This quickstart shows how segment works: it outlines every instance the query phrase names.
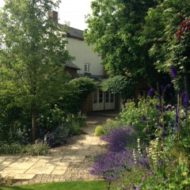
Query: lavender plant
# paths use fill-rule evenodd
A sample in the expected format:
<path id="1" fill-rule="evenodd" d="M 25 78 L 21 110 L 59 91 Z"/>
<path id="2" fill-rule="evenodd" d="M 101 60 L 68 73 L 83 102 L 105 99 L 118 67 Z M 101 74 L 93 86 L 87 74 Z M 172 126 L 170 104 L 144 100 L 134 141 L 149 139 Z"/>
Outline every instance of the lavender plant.
<path id="1" fill-rule="evenodd" d="M 108 152 L 97 157 L 97 158 L 94 163 L 90 172 L 93 175 L 101 176 L 108 184 L 108 190 L 110 190 L 111 186 L 111 183 L 117 179 L 123 174 L 121 173 L 127 169 L 130 169 L 133 165 L 132 154 L 130 151 L 124 150 L 126 151 L 116 152 L 118 153 L 109 151 Z"/>
<path id="2" fill-rule="evenodd" d="M 108 190 L 111 188 L 111 183 L 117 179 L 121 176 L 123 172 L 129 169 L 133 166 L 134 161 L 133 163 L 132 151 L 128 150 L 126 150 L 126 146 L 132 141 L 133 130 L 129 127 L 128 128 L 120 127 L 122 128 L 117 128 L 113 129 L 106 135 L 101 138 L 108 143 L 107 150 L 107 152 L 97 157 L 93 165 L 91 170 L 91 174 L 103 177 L 103 178 L 108 184 Z"/>
<path id="3" fill-rule="evenodd" d="M 106 141 L 108 144 L 108 150 L 112 152 L 118 152 L 125 151 L 127 144 L 130 144 L 133 140 L 133 131 L 131 127 L 126 127 L 128 128 L 120 127 L 122 128 L 117 128 L 112 130 L 106 135 L 102 137 L 102 140 Z"/>

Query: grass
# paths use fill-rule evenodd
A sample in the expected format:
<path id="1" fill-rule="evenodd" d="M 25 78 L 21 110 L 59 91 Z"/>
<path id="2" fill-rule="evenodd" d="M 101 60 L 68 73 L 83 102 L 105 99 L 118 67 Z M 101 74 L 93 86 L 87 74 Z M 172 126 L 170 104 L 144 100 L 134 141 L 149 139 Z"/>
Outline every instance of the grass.
<path id="1" fill-rule="evenodd" d="M 106 187 L 105 183 L 101 181 L 97 182 L 96 181 L 88 182 L 84 182 L 78 181 L 80 182 L 68 182 L 58 183 L 42 184 L 36 185 L 18 186 L 4 187 L 0 187 L 0 190 L 105 190 L 106 188 Z"/>

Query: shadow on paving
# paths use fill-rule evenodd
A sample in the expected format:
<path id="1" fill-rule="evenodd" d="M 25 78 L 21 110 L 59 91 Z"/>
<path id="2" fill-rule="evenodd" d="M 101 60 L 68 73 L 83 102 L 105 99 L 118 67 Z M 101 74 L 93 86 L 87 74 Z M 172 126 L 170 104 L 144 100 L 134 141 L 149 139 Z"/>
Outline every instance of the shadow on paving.
<path id="1" fill-rule="evenodd" d="M 49 156 L 53 155 L 54 156 L 58 156 L 57 160 L 58 158 L 59 160 L 59 156 L 63 156 L 62 161 L 64 161 L 64 157 L 66 158 L 70 156 L 72 157 L 73 156 L 79 157 L 82 156 L 90 156 L 97 155 L 98 150 L 101 150 L 105 148 L 105 145 L 101 144 L 103 145 L 90 145 L 89 147 L 85 147 L 85 145 L 82 149 L 80 148 L 66 149 L 62 147 L 54 149 L 55 150 L 52 150 Z M 51 161 L 56 160 L 56 157 L 48 158 L 47 156 L 47 160 Z M 83 144 L 79 145 L 82 146 L 82 145 Z"/>

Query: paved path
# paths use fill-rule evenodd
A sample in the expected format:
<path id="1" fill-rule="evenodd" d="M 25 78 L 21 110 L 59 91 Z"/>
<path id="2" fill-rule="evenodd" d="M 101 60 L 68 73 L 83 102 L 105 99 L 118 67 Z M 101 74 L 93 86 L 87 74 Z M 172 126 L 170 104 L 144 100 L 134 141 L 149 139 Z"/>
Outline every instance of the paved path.
<path id="1" fill-rule="evenodd" d="M 50 150 L 50 154 L 47 156 L 30 157 L 28 156 L 0 156 L 0 174 L 4 177 L 10 177 L 17 181 L 17 184 L 31 184 L 35 183 L 56 182 L 61 181 L 84 180 L 92 180 L 96 178 L 89 174 L 89 169 L 92 163 L 94 156 L 104 151 L 105 146 L 104 142 L 94 135 L 94 129 L 96 125 L 104 122 L 109 117 L 95 116 L 90 116 L 87 120 L 87 126 L 83 128 L 85 134 L 78 136 L 76 136 L 70 139 L 68 145 L 56 148 Z"/>

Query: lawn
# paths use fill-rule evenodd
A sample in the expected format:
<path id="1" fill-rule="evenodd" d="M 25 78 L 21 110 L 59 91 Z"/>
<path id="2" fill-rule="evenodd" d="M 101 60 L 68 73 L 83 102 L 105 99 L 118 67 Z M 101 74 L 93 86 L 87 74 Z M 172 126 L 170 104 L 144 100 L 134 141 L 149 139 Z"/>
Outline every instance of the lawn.
<path id="1" fill-rule="evenodd" d="M 32 185 L 22 186 L 4 187 L 0 187 L 0 190 L 102 190 L 106 189 L 105 183 L 103 182 L 98 182 L 92 181 L 94 182 L 73 182 L 55 183 L 46 184 Z"/>

